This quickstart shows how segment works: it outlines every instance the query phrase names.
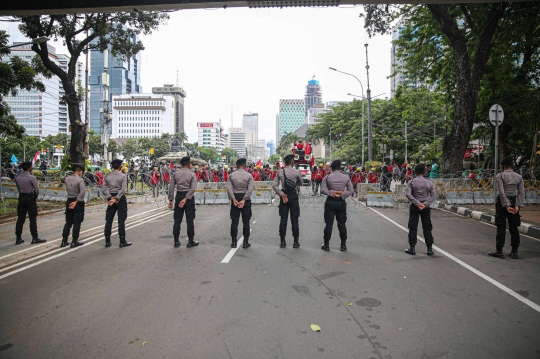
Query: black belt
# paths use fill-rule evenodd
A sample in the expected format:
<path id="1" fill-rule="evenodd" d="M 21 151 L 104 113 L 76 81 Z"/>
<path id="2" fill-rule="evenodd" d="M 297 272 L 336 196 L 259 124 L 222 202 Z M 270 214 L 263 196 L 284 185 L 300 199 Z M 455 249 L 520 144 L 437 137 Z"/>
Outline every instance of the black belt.
<path id="1" fill-rule="evenodd" d="M 19 193 L 20 196 L 30 196 L 34 197 L 36 195 L 33 193 Z"/>
<path id="2" fill-rule="evenodd" d="M 331 200 L 336 201 L 345 201 L 344 199 L 340 197 L 341 198 L 337 198 L 329 196 L 327 197 L 327 201 Z"/>

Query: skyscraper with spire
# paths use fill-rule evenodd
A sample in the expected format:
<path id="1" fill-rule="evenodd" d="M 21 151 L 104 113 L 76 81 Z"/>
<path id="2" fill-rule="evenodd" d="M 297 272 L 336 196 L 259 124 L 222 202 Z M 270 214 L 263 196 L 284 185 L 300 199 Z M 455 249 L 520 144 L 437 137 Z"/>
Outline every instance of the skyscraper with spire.
<path id="1" fill-rule="evenodd" d="M 306 87 L 304 102 L 304 108 L 305 116 L 307 119 L 309 109 L 314 105 L 322 103 L 322 90 L 319 81 L 315 79 L 315 76 L 313 76 L 312 80 L 308 81 L 308 85 Z"/>

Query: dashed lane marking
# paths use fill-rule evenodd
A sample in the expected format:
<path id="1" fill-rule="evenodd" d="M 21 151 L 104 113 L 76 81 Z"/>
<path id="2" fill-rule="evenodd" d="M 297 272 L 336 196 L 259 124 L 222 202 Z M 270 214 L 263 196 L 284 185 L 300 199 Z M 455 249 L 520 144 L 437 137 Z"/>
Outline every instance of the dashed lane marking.
<path id="1" fill-rule="evenodd" d="M 244 236 L 242 236 L 237 242 L 237 248 L 231 248 L 231 250 L 229 252 L 221 262 L 222 263 L 229 263 L 229 262 L 232 258 L 236 252 L 241 246 L 242 245 L 244 240 Z M 253 229 L 250 229 L 250 234 L 252 230 Z"/>

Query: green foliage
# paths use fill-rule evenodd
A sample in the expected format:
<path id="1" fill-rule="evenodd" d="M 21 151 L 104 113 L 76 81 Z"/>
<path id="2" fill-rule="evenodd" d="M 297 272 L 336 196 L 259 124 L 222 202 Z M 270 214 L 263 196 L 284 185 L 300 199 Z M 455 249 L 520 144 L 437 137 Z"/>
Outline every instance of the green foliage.
<path id="1" fill-rule="evenodd" d="M 216 158 L 220 156 L 219 155 L 215 148 L 212 147 L 208 148 L 199 147 L 200 154 L 202 159 L 208 162 L 214 163 L 216 162 Z"/>

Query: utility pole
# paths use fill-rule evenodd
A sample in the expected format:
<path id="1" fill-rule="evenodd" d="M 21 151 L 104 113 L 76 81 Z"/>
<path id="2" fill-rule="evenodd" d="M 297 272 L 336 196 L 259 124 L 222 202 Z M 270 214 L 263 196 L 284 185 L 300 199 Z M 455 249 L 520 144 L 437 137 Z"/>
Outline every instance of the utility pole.
<path id="1" fill-rule="evenodd" d="M 88 89 L 89 69 L 88 63 L 89 61 L 89 57 L 88 44 L 86 47 L 86 57 L 85 80 L 85 125 L 86 137 L 85 154 L 88 159 L 89 155 L 89 114 L 88 95 L 89 87 Z M 86 30 L 86 31 L 86 35 L 88 38 L 89 34 L 88 30 Z"/>
<path id="2" fill-rule="evenodd" d="M 433 140 L 435 143 L 436 137 L 436 119 L 434 122 L 434 135 Z"/>
<path id="3" fill-rule="evenodd" d="M 382 155 L 382 163 L 384 166 L 385 162 L 384 160 L 385 154 L 385 149 L 386 151 L 384 140 L 384 125 L 383 123 L 382 130 L 382 137 L 381 135 L 382 143 L 381 149 Z"/>
<path id="4" fill-rule="evenodd" d="M 107 169 L 108 153 L 108 148 L 107 148 L 109 139 L 108 132 L 108 126 L 111 120 L 111 116 L 109 112 L 109 85 L 108 62 L 108 51 L 107 49 L 103 51 L 104 61 L 104 67 L 102 75 L 103 97 L 103 106 L 100 110 L 102 117 L 102 130 L 101 143 L 103 146 L 103 166 Z"/>
<path id="5" fill-rule="evenodd" d="M 367 91 L 368 111 L 368 161 L 372 161 L 373 157 L 372 140 L 372 122 L 371 99 L 371 91 L 369 85 L 369 75 L 368 52 L 368 45 L 367 43 L 364 45 L 366 49 L 366 60 L 367 82 Z"/>
<path id="6" fill-rule="evenodd" d="M 407 121 L 405 121 L 405 153 L 405 162 L 407 165 L 408 161 L 407 159 L 408 155 L 408 148 L 407 131 Z"/>

